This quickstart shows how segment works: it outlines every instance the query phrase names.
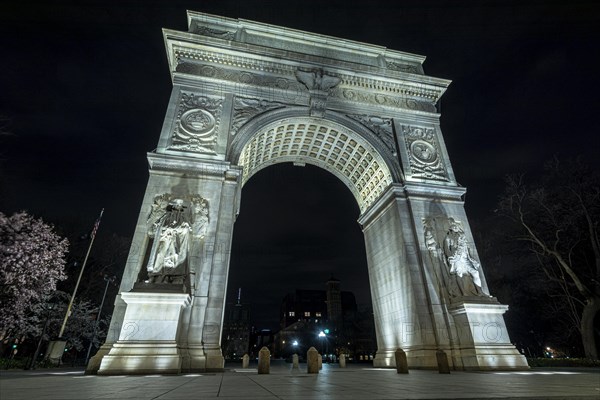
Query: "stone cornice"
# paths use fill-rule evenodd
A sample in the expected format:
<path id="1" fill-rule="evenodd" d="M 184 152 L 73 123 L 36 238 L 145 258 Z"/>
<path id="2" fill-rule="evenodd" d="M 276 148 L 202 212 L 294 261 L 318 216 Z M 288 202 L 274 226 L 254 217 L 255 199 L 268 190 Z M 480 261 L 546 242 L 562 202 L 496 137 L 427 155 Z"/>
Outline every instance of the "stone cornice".
<path id="1" fill-rule="evenodd" d="M 438 184 L 413 183 L 405 182 L 404 184 L 400 183 L 393 183 L 381 194 L 379 198 L 368 207 L 361 215 L 357 222 L 365 229 L 370 225 L 381 212 L 388 208 L 394 199 L 409 200 L 412 198 L 425 198 L 448 201 L 463 202 L 462 197 L 466 192 L 466 188 L 462 187 L 436 185 Z"/>
<path id="2" fill-rule="evenodd" d="M 241 176 L 242 168 L 237 166 L 233 166 L 228 162 L 214 162 L 176 155 L 159 153 L 147 153 L 150 170 L 152 172 L 156 171 L 173 172 L 184 172 L 190 174 L 229 180 L 237 180 Z"/>
<path id="3" fill-rule="evenodd" d="M 319 67 L 327 69 L 327 73 L 340 78 L 341 82 L 337 89 L 366 90 L 383 94 L 420 98 L 433 104 L 441 97 L 451 81 L 417 74 L 391 70 L 381 66 L 372 66 L 342 61 L 326 57 L 315 56 L 229 41 L 217 38 L 163 29 L 171 71 L 175 72 L 178 63 L 187 62 L 217 66 L 235 70 L 254 71 L 285 77 L 294 77 L 294 73 L 299 67 L 304 68 Z"/>
<path id="4" fill-rule="evenodd" d="M 462 196 L 466 193 L 466 188 L 449 183 L 445 184 L 441 182 L 437 184 L 408 182 L 407 180 L 404 186 L 408 198 L 434 198 L 440 200 L 446 200 L 450 201 L 463 202 Z"/>
<path id="5" fill-rule="evenodd" d="M 358 55 L 376 58 L 383 55 L 388 62 L 404 63 L 420 66 L 425 60 L 425 56 L 387 49 L 387 47 L 370 44 L 309 32 L 248 20 L 230 18 L 192 11 L 188 11 L 188 26 L 190 33 L 201 29 L 203 34 L 230 40 L 240 41 L 250 43 L 266 37 L 272 47 L 288 49 L 292 43 L 313 48 L 320 53 L 329 50 L 341 55 L 350 54 L 351 59 Z"/>

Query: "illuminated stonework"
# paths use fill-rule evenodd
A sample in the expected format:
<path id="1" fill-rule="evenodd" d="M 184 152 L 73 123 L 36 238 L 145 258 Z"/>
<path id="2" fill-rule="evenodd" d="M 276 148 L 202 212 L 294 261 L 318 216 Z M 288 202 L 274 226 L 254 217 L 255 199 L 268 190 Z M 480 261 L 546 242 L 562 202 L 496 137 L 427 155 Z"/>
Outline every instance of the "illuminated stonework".
<path id="1" fill-rule="evenodd" d="M 331 172 L 343 181 L 353 193 L 359 205 L 361 212 L 370 206 L 392 182 L 392 176 L 383 159 L 366 140 L 342 126 L 330 122 L 326 123 L 308 117 L 273 123 L 258 132 L 243 148 L 238 164 L 244 167 L 242 184 L 246 183 L 253 174 L 270 165 L 283 162 L 303 162 L 318 166 Z"/>
<path id="2" fill-rule="evenodd" d="M 424 57 L 377 46 L 259 23 L 188 12 L 189 32 L 163 30 L 173 88 L 157 148 L 148 155 L 150 176 L 105 343 L 88 365 L 87 372 L 104 374 L 221 371 L 225 368 L 221 339 L 232 239 L 244 185 L 258 171 L 278 163 L 312 164 L 333 173 L 351 190 L 361 211 L 358 221 L 363 230 L 378 350 L 372 364 L 377 367 L 394 367 L 396 349 L 404 349 L 410 368 L 437 368 L 437 351 L 446 352 L 451 369 L 527 369 L 526 359 L 511 345 L 502 314 L 508 309 L 490 295 L 464 208 L 465 189 L 457 184 L 444 143 L 436 104 L 451 82 L 424 74 Z M 188 242 L 168 254 L 187 255 L 180 272 L 168 279 L 149 279 L 151 261 L 160 259 L 151 237 L 170 235 L 175 228 Z M 166 194 L 171 201 L 164 205 L 175 226 L 149 223 L 149 213 Z M 460 221 L 460 227 L 453 226 L 450 221 Z"/>

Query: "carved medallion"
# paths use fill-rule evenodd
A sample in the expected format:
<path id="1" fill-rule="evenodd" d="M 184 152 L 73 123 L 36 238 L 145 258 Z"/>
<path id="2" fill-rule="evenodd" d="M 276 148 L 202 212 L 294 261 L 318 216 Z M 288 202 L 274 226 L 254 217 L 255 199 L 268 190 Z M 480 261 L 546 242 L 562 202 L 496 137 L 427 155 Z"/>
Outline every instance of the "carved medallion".
<path id="1" fill-rule="evenodd" d="M 401 130 L 408 152 L 411 177 L 435 180 L 449 181 L 448 175 L 444 164 L 439 154 L 438 146 L 435 131 L 433 128 L 418 127 L 405 125 L 402 125 Z"/>
<path id="2" fill-rule="evenodd" d="M 410 150 L 411 154 L 419 161 L 424 164 L 432 164 L 436 162 L 438 157 L 437 152 L 434 146 L 427 142 L 422 140 L 415 140 L 411 145 Z"/>
<path id="3" fill-rule="evenodd" d="M 185 112 L 181 117 L 181 128 L 187 133 L 192 136 L 197 136 L 199 137 L 204 136 L 214 130 L 216 121 L 213 115 L 206 111 L 201 109 L 193 109 Z"/>
<path id="4" fill-rule="evenodd" d="M 173 133 L 171 144 L 168 149 L 204 153 L 214 153 L 222 104 L 222 100 L 209 98 L 205 96 L 201 96 L 191 93 L 182 93 L 176 127 Z"/>

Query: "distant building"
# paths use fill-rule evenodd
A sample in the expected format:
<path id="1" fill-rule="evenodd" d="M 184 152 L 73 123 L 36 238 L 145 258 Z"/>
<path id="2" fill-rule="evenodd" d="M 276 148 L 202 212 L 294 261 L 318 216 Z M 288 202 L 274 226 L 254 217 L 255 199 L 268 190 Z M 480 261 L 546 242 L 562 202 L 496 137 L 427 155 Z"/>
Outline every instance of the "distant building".
<path id="1" fill-rule="evenodd" d="M 251 327 L 250 322 L 250 311 L 249 306 L 241 302 L 241 289 L 239 289 L 236 304 L 230 303 L 226 305 L 226 309 L 223 328 L 222 344 L 223 354 L 226 360 L 233 360 L 240 359 L 244 354 L 249 352 L 250 348 Z"/>
<path id="2" fill-rule="evenodd" d="M 275 335 L 273 349 L 275 357 L 288 357 L 292 354 L 296 353 L 303 357 L 311 346 L 316 348 L 327 359 L 335 360 L 341 353 L 358 360 L 371 360 L 376 350 L 373 313 L 363 309 L 359 312 L 353 292 L 341 291 L 341 282 L 333 277 L 326 282 L 326 290 L 304 290 L 298 289 L 284 297 L 280 310 L 280 331 Z"/>

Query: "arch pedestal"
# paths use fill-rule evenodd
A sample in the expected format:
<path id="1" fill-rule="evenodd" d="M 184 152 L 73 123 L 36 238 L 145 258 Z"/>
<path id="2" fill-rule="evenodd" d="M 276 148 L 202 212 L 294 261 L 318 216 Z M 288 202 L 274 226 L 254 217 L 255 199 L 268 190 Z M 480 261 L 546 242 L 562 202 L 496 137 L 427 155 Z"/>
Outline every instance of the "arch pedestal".
<path id="1" fill-rule="evenodd" d="M 359 221 L 364 232 L 378 348 L 374 366 L 395 367 L 394 353 L 400 346 L 406 353 L 410 368 L 436 368 L 436 352 L 443 349 L 454 369 L 527 369 L 526 359 L 511 346 L 502 315 L 507 309 L 490 296 L 461 200 L 465 191 L 456 182 L 442 136 L 436 104 L 450 82 L 423 75 L 423 57 L 364 44 L 251 22 L 188 12 L 189 32 L 164 31 L 173 89 L 157 149 L 148 155 L 150 174 L 105 346 L 90 360 L 86 373 L 189 372 L 224 370 L 221 339 L 232 236 L 243 184 L 257 171 L 280 162 L 310 163 L 330 171 L 350 188 L 361 210 Z M 169 368 L 148 364 L 154 350 L 137 345 L 135 358 L 127 355 L 133 343 L 122 343 L 131 323 L 145 324 L 152 319 L 152 307 L 133 309 L 123 300 L 135 297 L 140 287 L 149 290 L 144 282 L 158 279 L 163 285 L 179 284 L 191 301 L 182 303 L 177 325 L 169 339 L 178 351 L 169 353 Z M 142 358 L 145 363 L 141 370 L 134 365 Z"/>

